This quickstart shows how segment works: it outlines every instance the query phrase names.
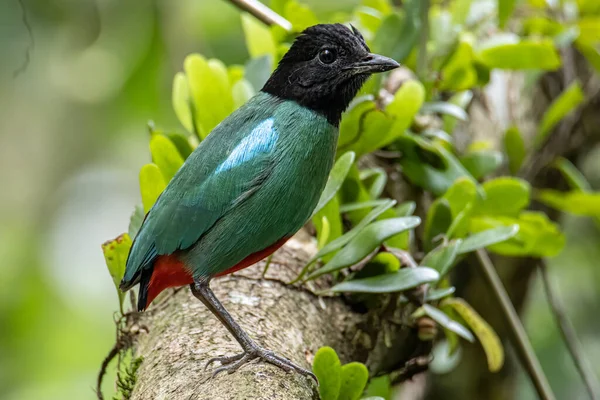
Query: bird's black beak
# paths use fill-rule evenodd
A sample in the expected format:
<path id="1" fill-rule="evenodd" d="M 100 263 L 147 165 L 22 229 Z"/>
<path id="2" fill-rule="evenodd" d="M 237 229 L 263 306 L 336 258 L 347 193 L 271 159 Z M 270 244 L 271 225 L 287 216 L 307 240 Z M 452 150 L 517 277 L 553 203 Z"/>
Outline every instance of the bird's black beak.
<path id="1" fill-rule="evenodd" d="M 394 60 L 390 58 L 376 54 L 370 54 L 362 60 L 355 63 L 350 66 L 353 72 L 357 74 L 367 74 L 383 72 L 391 70 L 396 68 L 400 66 L 400 64 Z"/>

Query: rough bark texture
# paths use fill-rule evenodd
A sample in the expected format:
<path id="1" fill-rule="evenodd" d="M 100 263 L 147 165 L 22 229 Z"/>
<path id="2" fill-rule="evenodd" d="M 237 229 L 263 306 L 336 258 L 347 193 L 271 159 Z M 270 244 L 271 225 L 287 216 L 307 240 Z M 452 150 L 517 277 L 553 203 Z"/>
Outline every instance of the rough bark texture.
<path id="1" fill-rule="evenodd" d="M 155 306 L 153 311 L 144 314 L 138 324 L 148 327 L 148 332 L 140 334 L 135 345 L 135 355 L 144 359 L 137 373 L 137 381 L 132 399 L 204 399 L 208 400 L 279 399 L 319 399 L 316 385 L 311 379 L 295 374 L 289 374 L 273 366 L 262 363 L 250 363 L 233 374 L 222 373 L 204 383 L 214 366 L 204 371 L 205 364 L 212 357 L 237 354 L 242 349 L 217 320 L 186 288 Z M 352 340 L 362 316 L 354 313 L 339 299 L 318 298 L 310 289 L 283 284 L 291 279 L 303 259 L 307 259 L 306 252 L 298 242 L 291 242 L 275 254 L 265 280 L 261 278 L 264 262 L 234 275 L 214 280 L 211 285 L 218 298 L 254 339 L 263 346 L 289 358 L 308 369 L 317 349 L 324 345 L 333 346 L 343 360 L 348 360 L 357 352 Z"/>

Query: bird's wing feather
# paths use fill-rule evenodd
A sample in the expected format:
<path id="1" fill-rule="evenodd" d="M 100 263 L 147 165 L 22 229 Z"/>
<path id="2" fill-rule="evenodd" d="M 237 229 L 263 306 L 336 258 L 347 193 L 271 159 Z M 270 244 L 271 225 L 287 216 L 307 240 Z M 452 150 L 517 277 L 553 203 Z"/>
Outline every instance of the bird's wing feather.
<path id="1" fill-rule="evenodd" d="M 151 267 L 155 258 L 160 255 L 165 255 L 190 247 L 235 205 L 253 195 L 269 175 L 273 166 L 273 152 L 278 136 L 271 117 L 260 121 L 247 121 L 234 132 L 227 128 L 229 124 L 217 128 L 199 146 L 169 184 L 150 211 L 134 241 L 128 258 L 125 275 L 121 285 L 124 290 L 136 284 L 143 269 Z"/>

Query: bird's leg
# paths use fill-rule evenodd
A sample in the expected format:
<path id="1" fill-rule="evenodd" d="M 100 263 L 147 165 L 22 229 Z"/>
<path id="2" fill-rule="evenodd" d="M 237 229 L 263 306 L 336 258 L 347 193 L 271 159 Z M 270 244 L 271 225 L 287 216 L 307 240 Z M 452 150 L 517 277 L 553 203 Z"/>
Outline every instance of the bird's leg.
<path id="1" fill-rule="evenodd" d="M 214 362 L 220 362 L 221 366 L 214 371 L 213 376 L 224 370 L 231 374 L 244 364 L 256 359 L 260 359 L 266 362 L 277 366 L 288 372 L 294 371 L 317 380 L 313 373 L 296 365 L 289 360 L 261 347 L 253 340 L 249 336 L 233 318 L 216 297 L 210 288 L 208 281 L 200 280 L 196 280 L 195 283 L 190 285 L 193 295 L 201 301 L 217 318 L 228 330 L 241 346 L 243 350 L 242 354 L 231 356 L 217 357 L 209 360 L 206 366 L 207 367 Z"/>

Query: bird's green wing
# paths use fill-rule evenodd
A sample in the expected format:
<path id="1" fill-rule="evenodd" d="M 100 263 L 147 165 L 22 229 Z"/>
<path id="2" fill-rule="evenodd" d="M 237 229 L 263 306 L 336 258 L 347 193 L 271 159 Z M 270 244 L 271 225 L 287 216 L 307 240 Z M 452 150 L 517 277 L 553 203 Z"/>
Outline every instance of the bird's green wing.
<path id="1" fill-rule="evenodd" d="M 120 287 L 125 290 L 136 284 L 142 271 L 146 268 L 150 268 L 157 256 L 170 254 L 176 251 L 189 248 L 235 205 L 253 195 L 272 171 L 274 149 L 278 139 L 278 135 L 273 125 L 273 118 L 264 118 L 258 121 L 254 118 L 245 118 L 238 124 L 234 114 L 215 129 L 198 147 L 189 157 L 159 198 L 148 214 L 133 244 L 128 258 L 125 275 Z"/>

